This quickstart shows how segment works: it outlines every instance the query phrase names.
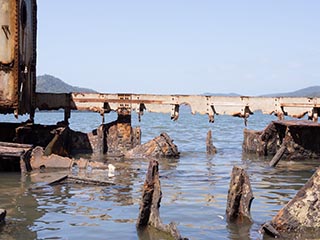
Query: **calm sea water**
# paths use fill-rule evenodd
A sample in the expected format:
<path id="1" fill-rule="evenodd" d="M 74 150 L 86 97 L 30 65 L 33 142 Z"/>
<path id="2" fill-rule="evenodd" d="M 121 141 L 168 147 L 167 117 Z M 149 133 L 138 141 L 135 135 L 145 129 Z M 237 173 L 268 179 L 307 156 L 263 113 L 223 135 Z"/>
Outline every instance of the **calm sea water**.
<path id="1" fill-rule="evenodd" d="M 137 120 L 137 116 L 133 114 L 133 126 L 140 126 L 142 130 L 142 143 L 150 140 L 162 132 L 167 132 L 181 151 L 181 159 L 159 159 L 162 191 L 163 195 L 160 212 L 163 223 L 176 222 L 182 235 L 191 239 L 263 239 L 258 231 L 262 223 L 271 219 L 281 207 L 289 201 L 311 176 L 318 164 L 314 161 L 296 162 L 280 162 L 277 168 L 270 168 L 268 164 L 270 158 L 242 154 L 243 129 L 245 128 L 243 119 L 226 116 L 217 116 L 214 124 L 209 124 L 207 116 L 193 115 L 183 109 L 177 122 L 172 122 L 167 114 L 145 113 L 140 124 Z M 107 159 L 117 167 L 114 178 L 108 178 L 106 173 L 102 171 L 88 173 L 91 177 L 101 178 L 114 182 L 109 186 L 85 186 L 73 184 L 54 186 L 48 186 L 46 182 L 64 173 L 58 172 L 41 174 L 36 172 L 24 177 L 19 173 L 0 173 L 0 207 L 7 210 L 7 222 L 5 226 L 0 226 L 0 239 L 148 239 L 138 235 L 135 227 L 148 161 L 139 159 L 125 160 Z M 234 165 L 243 166 L 249 174 L 255 199 L 252 204 L 251 212 L 254 223 L 250 226 L 240 227 L 226 224 L 225 211 L 231 170 Z M 74 112 L 71 119 L 71 128 L 85 132 L 91 131 L 101 123 L 99 114 Z M 248 119 L 248 128 L 259 130 L 265 128 L 268 123 L 277 118 L 257 113 Z M 63 119 L 63 112 L 42 112 L 36 114 L 36 123 L 52 124 Z M 210 128 L 213 133 L 213 141 L 218 150 L 216 155 L 208 157 L 205 151 L 206 134 Z M 0 116 L 0 121 L 12 121 L 12 116 Z M 116 114 L 106 115 L 108 121 L 115 120 Z"/>

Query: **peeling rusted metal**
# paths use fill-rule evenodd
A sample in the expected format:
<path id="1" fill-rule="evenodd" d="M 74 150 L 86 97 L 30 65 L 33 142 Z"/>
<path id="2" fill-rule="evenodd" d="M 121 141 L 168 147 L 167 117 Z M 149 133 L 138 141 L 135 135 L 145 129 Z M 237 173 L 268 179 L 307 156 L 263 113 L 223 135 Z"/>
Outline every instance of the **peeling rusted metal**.
<path id="1" fill-rule="evenodd" d="M 36 33 L 37 27 L 36 4 L 36 0 L 0 0 L 0 113 L 12 113 L 19 114 L 32 113 L 34 108 L 35 102 L 36 64 Z"/>

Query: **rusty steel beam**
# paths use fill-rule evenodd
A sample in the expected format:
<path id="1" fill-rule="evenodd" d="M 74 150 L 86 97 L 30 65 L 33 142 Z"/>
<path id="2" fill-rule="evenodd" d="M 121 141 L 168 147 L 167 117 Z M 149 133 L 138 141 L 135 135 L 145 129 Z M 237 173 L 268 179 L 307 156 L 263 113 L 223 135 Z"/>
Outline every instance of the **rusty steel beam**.
<path id="1" fill-rule="evenodd" d="M 164 95 L 142 94 L 115 94 L 93 93 L 81 93 L 59 94 L 37 93 L 36 102 L 37 107 L 41 110 L 55 110 L 60 108 L 72 110 L 89 111 L 99 112 L 101 114 L 107 113 L 111 111 L 117 112 L 122 109 L 126 109 L 130 111 L 135 111 L 139 114 L 142 114 L 144 110 L 151 112 L 164 113 L 171 113 L 172 120 L 177 120 L 179 116 L 179 108 L 182 104 L 190 106 L 192 114 L 208 114 L 210 123 L 214 121 L 214 115 L 228 115 L 246 118 L 256 111 L 262 111 L 263 114 L 274 114 L 281 118 L 288 115 L 293 117 L 300 118 L 308 114 L 310 118 L 317 120 L 318 112 L 320 106 L 320 102 L 317 98 L 299 97 L 260 97 L 238 96 L 234 97 L 218 96 L 188 95 Z"/>

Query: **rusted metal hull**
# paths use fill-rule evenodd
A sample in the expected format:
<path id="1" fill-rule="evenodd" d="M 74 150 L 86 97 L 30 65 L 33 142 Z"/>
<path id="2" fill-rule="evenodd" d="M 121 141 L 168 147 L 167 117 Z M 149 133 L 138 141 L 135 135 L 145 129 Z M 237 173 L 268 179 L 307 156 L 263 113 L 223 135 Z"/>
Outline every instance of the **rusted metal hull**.
<path id="1" fill-rule="evenodd" d="M 35 102 L 36 66 L 36 29 L 37 25 L 36 14 L 36 0 L 0 0 L 0 113 L 12 113 L 19 114 L 32 113 L 34 108 Z"/>
<path id="2" fill-rule="evenodd" d="M 274 156 L 269 166 L 274 166 L 278 163 L 280 159 L 289 160 L 319 159 L 320 159 L 320 124 L 309 121 L 297 120 L 291 120 L 289 121 L 273 121 L 262 131 L 244 130 L 243 151 L 249 153 L 256 153 L 259 155 Z"/>

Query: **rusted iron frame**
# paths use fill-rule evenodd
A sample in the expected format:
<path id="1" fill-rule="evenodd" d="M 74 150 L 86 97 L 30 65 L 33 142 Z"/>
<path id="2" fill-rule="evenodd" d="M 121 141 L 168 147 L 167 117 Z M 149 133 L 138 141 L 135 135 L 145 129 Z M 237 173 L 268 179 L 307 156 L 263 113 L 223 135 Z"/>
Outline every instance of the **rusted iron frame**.
<path id="1" fill-rule="evenodd" d="M 221 97 L 225 100 L 226 99 L 231 100 L 224 102 L 215 102 L 209 105 L 209 109 L 207 109 L 207 114 L 211 117 L 213 117 L 213 114 L 218 114 L 215 110 L 214 106 L 227 107 L 238 107 L 242 110 L 240 112 L 231 114 L 229 115 L 236 116 L 246 118 L 252 114 L 250 107 L 251 106 L 250 101 L 258 101 L 262 99 L 269 99 L 277 103 L 274 106 L 274 111 L 270 113 L 278 113 L 278 115 L 288 115 L 284 108 L 291 107 L 302 108 L 300 115 L 293 115 L 291 116 L 300 118 L 304 116 L 310 109 L 320 106 L 316 101 L 310 102 L 316 98 L 313 98 L 270 98 L 248 97 Z M 191 97 L 197 98 L 201 97 L 202 98 L 206 96 L 189 95 L 158 95 L 161 100 L 151 100 L 143 98 L 149 96 L 153 98 L 157 96 L 157 95 L 144 95 L 130 94 L 137 98 L 129 100 L 104 97 L 101 98 L 101 96 L 113 96 L 109 94 L 105 95 L 99 94 L 99 99 L 95 98 L 73 98 L 74 102 L 101 102 L 116 103 L 139 104 L 153 104 L 172 105 L 172 119 L 176 120 L 178 115 L 178 110 L 181 103 L 182 102 L 176 101 L 180 98 Z M 293 100 L 297 99 L 299 100 L 304 99 L 306 102 L 290 103 L 286 102 L 287 99 Z M 214 98 L 220 99 L 219 97 L 213 96 L 207 96 L 206 95 L 207 100 Z M 239 99 L 244 102 L 239 104 Z M 167 101 L 163 100 L 165 97 Z M 191 105 L 189 102 L 187 105 Z M 172 98 L 171 101 L 168 99 Z"/>
<path id="2" fill-rule="evenodd" d="M 317 103 L 317 98 L 298 97 L 296 98 L 292 97 L 288 98 L 284 97 L 231 97 L 211 96 L 191 95 L 163 95 L 141 94 L 104 94 L 98 93 L 94 94 L 90 93 L 72 93 L 65 95 L 48 94 L 42 93 L 40 95 L 45 95 L 47 100 L 44 107 L 41 102 L 37 102 L 38 109 L 54 110 L 61 108 L 69 110 L 66 113 L 71 110 L 90 111 L 98 112 L 101 114 L 112 111 L 118 111 L 119 109 L 128 108 L 128 110 L 135 109 L 140 113 L 144 110 L 149 110 L 152 105 L 151 112 L 171 113 L 172 119 L 176 120 L 179 115 L 179 105 L 189 105 L 193 114 L 197 113 L 209 115 L 210 122 L 214 122 L 214 115 L 220 114 L 241 117 L 246 119 L 255 111 L 260 110 L 264 113 L 274 114 L 281 118 L 286 115 L 300 118 L 314 109 L 320 108 L 320 103 Z M 163 105 L 157 109 L 156 105 Z M 104 108 L 107 103 L 108 109 Z M 66 100 L 61 100 L 62 96 Z"/>

